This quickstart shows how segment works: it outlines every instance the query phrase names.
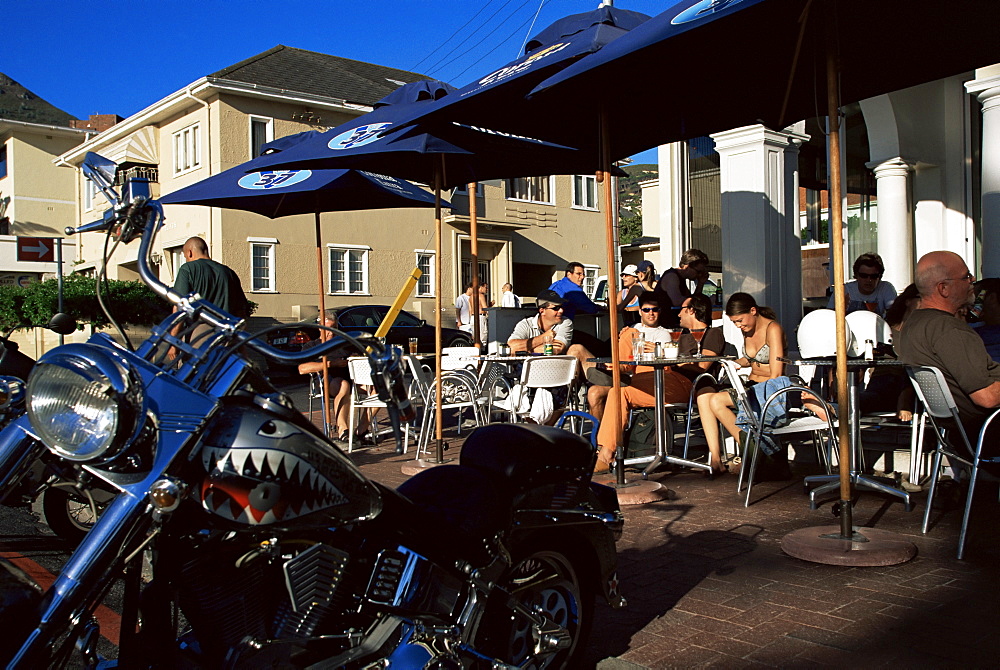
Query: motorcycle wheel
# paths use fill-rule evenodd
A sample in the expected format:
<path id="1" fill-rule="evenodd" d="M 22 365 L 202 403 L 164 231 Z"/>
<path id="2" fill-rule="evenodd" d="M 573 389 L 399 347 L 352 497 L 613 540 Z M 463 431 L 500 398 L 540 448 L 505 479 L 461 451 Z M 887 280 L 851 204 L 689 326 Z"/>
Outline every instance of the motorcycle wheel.
<path id="1" fill-rule="evenodd" d="M 572 563 L 560 552 L 549 550 L 536 550 L 515 563 L 501 579 L 500 584 L 522 605 L 531 610 L 537 610 L 546 618 L 568 631 L 571 641 L 568 648 L 548 653 L 536 653 L 532 624 L 528 619 L 499 604 L 487 615 L 484 632 L 488 638 L 487 647 L 490 654 L 509 664 L 531 669 L 570 668 L 578 667 L 577 661 L 584 648 L 584 643 L 592 623 L 593 592 L 585 587 Z"/>
<path id="2" fill-rule="evenodd" d="M 54 486 L 44 490 L 42 504 L 46 523 L 56 535 L 74 544 L 79 543 L 97 520 L 89 498 L 77 488 Z M 96 490 L 91 492 L 98 516 L 112 499 L 114 495 L 107 493 L 106 499 L 102 491 Z"/>

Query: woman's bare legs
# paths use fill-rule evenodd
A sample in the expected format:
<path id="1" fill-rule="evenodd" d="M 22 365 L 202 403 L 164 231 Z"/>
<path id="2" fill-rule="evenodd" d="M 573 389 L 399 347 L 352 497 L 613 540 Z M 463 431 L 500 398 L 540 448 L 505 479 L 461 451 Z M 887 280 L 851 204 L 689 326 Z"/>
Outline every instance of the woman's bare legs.
<path id="1" fill-rule="evenodd" d="M 736 416 L 733 410 L 732 401 L 727 391 L 721 392 L 708 392 L 697 395 L 697 402 L 707 445 L 710 453 L 710 464 L 714 472 L 721 472 L 723 468 L 721 457 L 721 436 L 718 425 L 720 421 L 726 429 L 735 439 L 739 440 L 739 429 L 736 424 Z"/>
<path id="2" fill-rule="evenodd" d="M 337 437 L 344 434 L 349 430 L 350 389 L 350 381 L 340 378 L 335 378 L 331 380 L 330 386 L 331 406 L 334 425 Z"/>

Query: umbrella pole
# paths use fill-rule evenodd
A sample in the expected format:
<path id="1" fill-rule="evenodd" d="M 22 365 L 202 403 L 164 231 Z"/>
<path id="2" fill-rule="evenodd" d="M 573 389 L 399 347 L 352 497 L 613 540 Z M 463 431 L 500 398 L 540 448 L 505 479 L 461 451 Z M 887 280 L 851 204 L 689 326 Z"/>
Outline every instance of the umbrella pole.
<path id="1" fill-rule="evenodd" d="M 614 435 L 616 470 L 616 481 L 619 486 L 625 486 L 624 461 L 625 454 L 622 442 L 622 425 L 621 420 L 622 410 L 620 356 L 618 341 L 619 325 L 615 299 L 611 284 L 616 264 L 615 231 L 615 214 L 612 202 L 612 188 L 610 170 L 610 131 L 608 127 L 607 115 L 602 113 L 600 125 L 601 143 L 601 169 L 596 178 L 601 182 L 604 199 L 608 276 L 609 280 L 608 303 L 609 328 L 611 340 L 612 378 L 611 395 L 616 400 L 607 407 L 604 418 L 611 421 L 614 428 Z"/>
<path id="2" fill-rule="evenodd" d="M 840 418 L 838 428 L 840 491 L 840 515 L 841 537 L 847 539 L 853 537 L 853 525 L 851 479 L 851 442 L 850 437 L 846 329 L 846 297 L 844 291 L 844 279 L 841 160 L 838 73 L 836 54 L 832 42 L 827 51 L 827 80 L 830 156 L 830 223 L 829 227 L 833 262 L 833 285 L 836 315 L 836 387 Z"/>
<path id="3" fill-rule="evenodd" d="M 477 200 L 475 191 L 477 187 L 477 182 L 471 182 L 466 186 L 469 199 L 470 225 L 470 237 L 473 293 L 471 307 L 473 314 L 473 339 L 475 345 L 481 347 L 483 335 L 480 331 L 480 323 L 479 314 L 480 310 L 478 268 L 478 221 Z"/>
<path id="4" fill-rule="evenodd" d="M 436 382 L 435 387 L 435 439 L 436 443 L 435 456 L 435 463 L 444 463 L 443 444 L 442 379 L 443 375 L 442 358 L 442 221 L 441 195 L 443 166 L 438 164 L 434 177 L 435 207 L 435 345 L 436 354 L 435 361 Z"/>
<path id="5" fill-rule="evenodd" d="M 321 234 L 321 214 L 317 211 L 314 216 L 315 224 L 315 234 L 318 280 L 318 292 L 319 324 L 325 327 L 325 299 Z M 329 386 L 329 377 L 328 360 L 325 355 L 322 359 L 322 404 L 324 415 L 324 433 L 329 437 L 329 431 L 332 425 L 332 410 L 328 392 Z M 321 339 L 325 340 L 329 334 L 321 330 Z"/>

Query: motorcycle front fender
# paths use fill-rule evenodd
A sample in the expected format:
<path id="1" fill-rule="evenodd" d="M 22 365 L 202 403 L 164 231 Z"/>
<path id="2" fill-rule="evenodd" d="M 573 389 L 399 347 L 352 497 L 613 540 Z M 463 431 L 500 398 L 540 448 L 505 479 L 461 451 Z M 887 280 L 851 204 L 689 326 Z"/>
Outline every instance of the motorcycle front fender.
<path id="1" fill-rule="evenodd" d="M 42 443 L 30 435 L 27 431 L 30 425 L 27 415 L 23 415 L 5 427 L 0 433 L 0 502 L 5 502 L 9 494 L 15 490 L 20 482 L 31 470 L 36 461 L 45 453 L 46 449 Z"/>

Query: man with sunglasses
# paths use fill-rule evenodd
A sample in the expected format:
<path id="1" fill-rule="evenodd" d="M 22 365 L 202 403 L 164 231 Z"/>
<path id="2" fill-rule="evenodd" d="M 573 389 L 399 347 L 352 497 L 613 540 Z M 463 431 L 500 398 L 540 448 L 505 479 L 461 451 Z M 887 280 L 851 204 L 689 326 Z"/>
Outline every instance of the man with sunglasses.
<path id="1" fill-rule="evenodd" d="M 924 255 L 917 263 L 914 279 L 921 298 L 920 305 L 905 319 L 897 348 L 901 360 L 910 365 L 926 365 L 940 369 L 952 393 L 967 434 L 974 439 L 987 416 L 1000 405 L 1000 365 L 991 358 L 982 340 L 963 319 L 956 318 L 960 310 L 973 304 L 975 297 L 974 277 L 961 257 L 950 251 L 936 251 Z"/>
<path id="2" fill-rule="evenodd" d="M 884 317 L 887 309 L 899 294 L 891 283 L 883 280 L 884 266 L 881 257 L 874 253 L 865 253 L 858 257 L 853 264 L 853 275 L 856 281 L 846 282 L 844 286 L 847 303 L 847 313 L 864 310 L 872 311 Z M 828 308 L 833 309 L 835 305 L 835 296 L 831 294 L 828 304 Z"/>
<path id="3" fill-rule="evenodd" d="M 652 352 L 656 342 L 671 342 L 670 330 L 660 326 L 661 308 L 653 292 L 646 292 L 639 296 L 640 312 L 640 324 L 623 330 L 618 341 L 621 360 L 632 360 L 633 345 L 641 333 L 645 341 L 645 351 Z M 623 429 L 628 418 L 628 410 L 637 407 L 653 407 L 655 402 L 654 391 L 656 370 L 648 366 L 622 366 L 633 373 L 628 385 L 621 388 L 622 409 L 620 413 L 621 428 Z M 668 403 L 688 401 L 692 381 L 669 366 L 659 371 L 663 376 L 664 401 Z M 614 428 L 609 421 L 602 420 L 598 433 L 598 445 L 600 450 L 594 472 L 607 471 L 614 456 Z M 592 386 L 588 393 L 588 401 L 593 414 L 596 404 L 603 400 L 596 395 L 603 395 L 604 403 L 616 402 L 614 396 L 608 393 L 610 387 Z"/>
<path id="4" fill-rule="evenodd" d="M 573 321 L 564 317 L 566 300 L 553 291 L 547 289 L 538 294 L 535 301 L 539 312 L 518 322 L 508 340 L 512 352 L 544 353 L 546 344 L 551 343 L 553 355 L 567 353 L 573 338 Z"/>

